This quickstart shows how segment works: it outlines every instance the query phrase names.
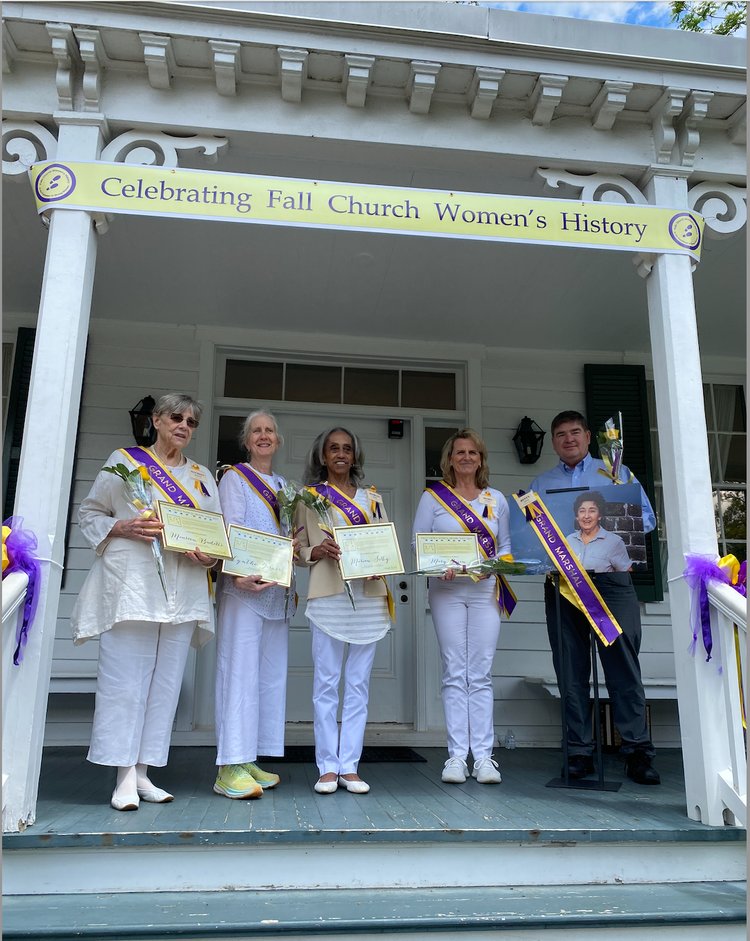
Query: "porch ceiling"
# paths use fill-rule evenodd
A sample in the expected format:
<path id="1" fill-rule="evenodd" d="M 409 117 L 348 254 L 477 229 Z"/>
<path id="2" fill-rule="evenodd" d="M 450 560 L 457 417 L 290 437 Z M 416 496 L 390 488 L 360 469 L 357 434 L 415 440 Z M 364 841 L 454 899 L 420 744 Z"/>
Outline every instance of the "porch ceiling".
<path id="1" fill-rule="evenodd" d="M 649 349 L 645 282 L 637 275 L 630 253 L 257 225 L 118 216 L 99 242 L 92 317 L 108 319 L 251 327 L 411 339 L 455 340 L 497 346 L 640 351 Z M 306 154 L 232 150 L 219 169 L 237 172 L 512 194 L 543 195 L 529 165 L 495 162 L 482 155 L 452 153 L 449 162 L 432 152 L 427 166 L 416 148 L 394 160 L 394 152 L 358 144 L 359 154 L 310 141 Z M 703 354 L 737 355 L 738 344 L 744 348 L 745 310 L 745 231 L 723 241 L 707 241 L 694 281 Z M 37 218 L 28 185 L 4 184 L 4 310 L 37 311 L 47 233 Z"/>

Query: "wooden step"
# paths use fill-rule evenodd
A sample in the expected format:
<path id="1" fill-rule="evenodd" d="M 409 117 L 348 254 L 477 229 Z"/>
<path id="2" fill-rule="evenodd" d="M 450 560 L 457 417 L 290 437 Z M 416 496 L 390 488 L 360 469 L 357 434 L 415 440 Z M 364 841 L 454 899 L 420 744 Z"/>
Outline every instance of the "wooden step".
<path id="1" fill-rule="evenodd" d="M 542 930 L 546 939 L 582 937 L 605 928 L 607 939 L 628 938 L 643 941 L 652 927 L 659 930 L 658 937 L 692 937 L 715 941 L 728 941 L 744 937 L 746 917 L 746 886 L 744 882 L 629 885 L 553 886 L 526 888 L 323 890 L 166 893 L 133 893 L 106 895 L 15 896 L 4 903 L 3 934 L 5 941 L 21 939 L 128 939 L 273 938 L 289 936 L 325 938 L 396 933 L 440 933 L 440 939 L 503 931 L 504 941 L 517 937 L 531 941 Z"/>

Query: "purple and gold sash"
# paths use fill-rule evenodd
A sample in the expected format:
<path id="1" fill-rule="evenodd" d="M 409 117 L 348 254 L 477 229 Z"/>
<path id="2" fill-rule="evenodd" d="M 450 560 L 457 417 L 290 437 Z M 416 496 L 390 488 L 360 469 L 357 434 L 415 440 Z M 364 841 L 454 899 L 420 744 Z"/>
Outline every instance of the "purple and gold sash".
<path id="1" fill-rule="evenodd" d="M 497 549 L 494 536 L 479 516 L 445 481 L 430 483 L 426 489 L 461 525 L 466 532 L 475 533 L 478 537 L 479 547 L 486 559 L 496 558 Z M 506 618 L 510 617 L 517 603 L 517 599 L 504 576 L 496 575 L 496 599 Z"/>
<path id="2" fill-rule="evenodd" d="M 532 492 L 521 496 L 513 494 L 515 499 L 522 511 L 526 510 L 526 517 L 558 570 L 563 577 L 560 586 L 562 595 L 583 613 L 604 645 L 609 646 L 618 638 L 622 630 L 598 591 L 539 496 Z"/>
<path id="3" fill-rule="evenodd" d="M 242 476 L 253 490 L 267 506 L 274 516 L 280 532 L 280 510 L 276 494 L 251 467 L 244 463 L 235 465 L 231 468 Z"/>
<path id="4" fill-rule="evenodd" d="M 151 451 L 138 447 L 118 449 L 124 454 L 136 465 L 143 465 L 146 469 L 153 484 L 168 501 L 184 507 L 197 508 L 200 507 L 171 475 L 168 470 Z"/>
<path id="5" fill-rule="evenodd" d="M 341 511 L 348 525 L 368 525 L 370 521 L 366 513 L 355 503 L 347 497 L 344 493 L 334 486 L 326 482 L 315 485 L 310 489 L 326 499 L 332 505 Z M 386 599 L 390 617 L 395 624 L 395 604 L 384 576 L 381 577 L 386 588 Z M 333 540 L 333 533 L 330 533 L 321 526 L 321 530 Z"/>

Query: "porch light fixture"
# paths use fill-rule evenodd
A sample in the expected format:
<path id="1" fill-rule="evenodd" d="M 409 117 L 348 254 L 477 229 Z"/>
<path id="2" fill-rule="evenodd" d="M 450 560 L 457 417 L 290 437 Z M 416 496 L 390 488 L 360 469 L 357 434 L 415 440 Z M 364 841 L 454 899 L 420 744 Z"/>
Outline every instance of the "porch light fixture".
<path id="1" fill-rule="evenodd" d="M 157 437 L 155 429 L 152 422 L 152 416 L 155 405 L 155 400 L 150 396 L 144 396 L 129 412 L 133 435 L 138 446 L 149 446 L 155 442 Z"/>
<path id="2" fill-rule="evenodd" d="M 526 415 L 520 423 L 513 438 L 519 457 L 520 464 L 535 464 L 541 455 L 545 433 L 538 424 Z"/>

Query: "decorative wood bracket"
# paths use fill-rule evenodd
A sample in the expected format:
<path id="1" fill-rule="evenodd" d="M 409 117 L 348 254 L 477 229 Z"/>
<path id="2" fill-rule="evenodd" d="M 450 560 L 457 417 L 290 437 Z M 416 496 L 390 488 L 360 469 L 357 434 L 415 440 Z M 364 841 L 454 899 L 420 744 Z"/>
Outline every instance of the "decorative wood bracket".
<path id="1" fill-rule="evenodd" d="M 606 80 L 591 106 L 591 114 L 593 127 L 598 130 L 607 131 L 611 129 L 617 116 L 625 107 L 627 95 L 633 87 L 633 83 L 622 81 Z"/>
<path id="2" fill-rule="evenodd" d="M 638 252 L 633 258 L 633 264 L 637 266 L 637 271 L 640 277 L 647 278 L 651 273 L 654 264 L 656 260 L 656 255 L 649 253 L 642 253 Z"/>
<path id="3" fill-rule="evenodd" d="M 409 109 L 412 114 L 429 114 L 432 97 L 436 86 L 436 80 L 441 68 L 439 63 L 415 60 L 410 63 L 410 72 L 407 84 L 407 96 L 409 100 Z"/>
<path id="4" fill-rule="evenodd" d="M 562 92 L 569 80 L 568 76 L 547 74 L 540 74 L 529 100 L 529 111 L 532 123 L 538 126 L 549 127 L 555 111 L 562 98 Z"/>
<path id="5" fill-rule="evenodd" d="M 652 122 L 655 156 L 657 164 L 670 164 L 672 151 L 675 145 L 676 133 L 673 123 L 676 116 L 682 111 L 685 99 L 689 93 L 689 88 L 668 87 L 650 111 L 650 115 Z"/>
<path id="6" fill-rule="evenodd" d="M 59 110 L 73 110 L 73 80 L 75 68 L 79 61 L 79 50 L 74 38 L 72 27 L 68 24 L 46 23 L 46 30 L 52 41 L 52 52 L 57 64 L 56 79 L 56 86 Z"/>
<path id="7" fill-rule="evenodd" d="M 43 126 L 34 122 L 18 122 L 6 120 L 2 124 L 2 147 L 3 151 L 2 168 L 3 177 L 16 182 L 26 182 L 29 169 L 35 163 L 54 159 L 57 151 L 57 139 Z"/>
<path id="8" fill-rule="evenodd" d="M 577 199 L 584 201 L 598 201 L 612 203 L 648 204 L 646 197 L 634 184 L 624 177 L 618 175 L 599 173 L 580 175 L 554 169 L 538 168 L 535 175 L 544 180 L 544 194 L 549 196 Z"/>
<path id="9" fill-rule="evenodd" d="M 150 85 L 156 89 L 168 90 L 171 86 L 171 79 L 176 67 L 172 46 L 171 37 L 146 33 L 138 33 L 144 48 L 144 60 L 147 66 Z"/>
<path id="10" fill-rule="evenodd" d="M 229 145 L 228 139 L 221 137 L 198 136 L 183 138 L 174 137 L 160 131 L 148 131 L 131 130 L 120 135 L 112 141 L 103 149 L 100 160 L 104 161 L 173 167 L 179 166 L 178 152 L 198 152 L 203 154 L 206 163 L 212 164 L 217 161 L 219 153 L 224 153 Z"/>
<path id="11" fill-rule="evenodd" d="M 347 66 L 345 77 L 346 97 L 346 104 L 350 107 L 364 107 L 366 99 L 367 90 L 372 80 L 372 68 L 375 62 L 375 57 L 346 54 L 345 59 Z"/>
<path id="12" fill-rule="evenodd" d="M 82 83 L 84 98 L 84 111 L 89 112 L 99 113 L 101 109 L 100 103 L 101 83 L 107 57 L 103 45 L 99 31 L 95 29 L 83 28 L 74 28 L 74 34 L 78 42 L 81 58 L 84 64 L 84 73 Z"/>
<path id="13" fill-rule="evenodd" d="M 500 84 L 505 74 L 504 70 L 482 67 L 477 67 L 469 90 L 469 100 L 471 104 L 471 117 L 477 119 L 489 119 L 495 101 L 498 96 Z"/>
<path id="14" fill-rule="evenodd" d="M 727 120 L 727 126 L 729 139 L 731 143 L 738 144 L 746 144 L 747 136 L 747 119 L 746 115 L 747 105 L 745 101 Z"/>
<path id="15" fill-rule="evenodd" d="M 280 58 L 281 90 L 282 100 L 290 102 L 300 102 L 302 98 L 302 89 L 307 76 L 308 58 L 309 54 L 307 50 L 295 48 L 279 47 L 278 52 Z"/>
<path id="16" fill-rule="evenodd" d="M 747 219 L 747 189 L 726 183 L 702 182 L 688 191 L 688 203 L 691 208 L 702 214 L 705 220 L 705 230 L 707 237 L 717 240 L 726 239 L 746 225 Z"/>
<path id="17" fill-rule="evenodd" d="M 696 153 L 700 143 L 699 124 L 706 117 L 708 104 L 714 96 L 712 92 L 692 90 L 685 103 L 683 110 L 676 123 L 677 137 L 677 145 L 681 166 L 693 167 Z"/>
<path id="18" fill-rule="evenodd" d="M 3 73 L 11 73 L 14 62 L 18 56 L 18 50 L 11 34 L 7 23 L 4 20 L 2 24 L 3 44 L 3 62 L 2 69 Z"/>
<path id="19" fill-rule="evenodd" d="M 241 76 L 240 57 L 241 43 L 216 40 L 209 40 L 208 44 L 211 50 L 217 90 L 220 95 L 231 97 L 237 95 L 237 87 Z"/>

